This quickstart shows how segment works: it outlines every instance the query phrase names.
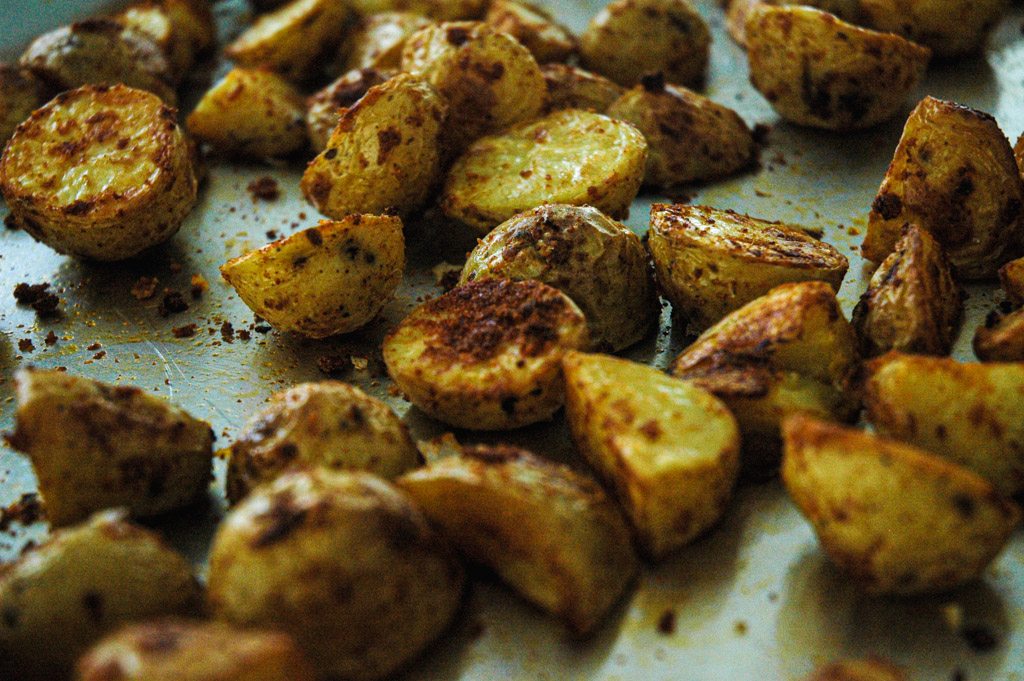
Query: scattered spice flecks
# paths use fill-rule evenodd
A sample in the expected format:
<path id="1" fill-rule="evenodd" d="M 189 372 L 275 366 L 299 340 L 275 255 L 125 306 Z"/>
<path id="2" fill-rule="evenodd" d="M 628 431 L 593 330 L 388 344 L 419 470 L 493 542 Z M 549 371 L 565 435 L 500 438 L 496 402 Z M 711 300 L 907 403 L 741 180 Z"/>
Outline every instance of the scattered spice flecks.
<path id="1" fill-rule="evenodd" d="M 173 328 L 172 329 L 172 334 L 177 338 L 186 338 L 195 336 L 197 329 L 197 324 L 193 323 L 182 326 Z"/>
<path id="2" fill-rule="evenodd" d="M 165 290 L 158 310 L 161 317 L 166 317 L 170 315 L 188 310 L 189 306 L 187 302 L 180 292 L 171 290 Z"/>
<path id="3" fill-rule="evenodd" d="M 150 299 L 154 296 L 159 280 L 155 278 L 142 276 L 132 284 L 130 291 L 133 296 L 140 301 Z"/>
<path id="4" fill-rule="evenodd" d="M 0 531 L 7 531 L 13 521 L 25 526 L 32 524 L 43 518 L 43 507 L 38 494 L 29 492 L 22 495 L 18 501 L 0 510 Z"/>
<path id="5" fill-rule="evenodd" d="M 27 305 L 42 316 L 56 314 L 59 302 L 59 298 L 55 294 L 47 292 L 50 286 L 49 282 L 31 285 L 22 281 L 15 286 L 13 294 L 18 304 Z"/>
<path id="6" fill-rule="evenodd" d="M 205 292 L 209 290 L 209 283 L 202 274 L 193 274 L 190 281 L 190 290 L 192 297 L 197 299 L 201 297 Z"/>
<path id="7" fill-rule="evenodd" d="M 18 347 L 21 352 L 32 352 L 35 348 L 31 339 L 29 338 L 25 338 L 18 341 Z"/>
<path id="8" fill-rule="evenodd" d="M 273 201 L 279 198 L 281 193 L 276 180 L 269 176 L 262 176 L 249 184 L 247 189 L 251 194 L 254 200 L 258 200 Z"/>

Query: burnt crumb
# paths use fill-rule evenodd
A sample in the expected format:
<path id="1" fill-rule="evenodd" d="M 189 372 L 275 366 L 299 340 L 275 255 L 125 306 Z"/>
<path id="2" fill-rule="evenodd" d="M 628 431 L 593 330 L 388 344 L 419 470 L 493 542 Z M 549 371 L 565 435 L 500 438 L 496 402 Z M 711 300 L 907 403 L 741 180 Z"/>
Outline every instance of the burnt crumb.
<path id="1" fill-rule="evenodd" d="M 264 334 L 268 333 L 273 329 L 269 325 L 263 324 L 257 324 L 253 330 L 260 334 Z"/>
<path id="2" fill-rule="evenodd" d="M 155 294 L 156 289 L 159 279 L 142 276 L 132 284 L 130 291 L 135 298 L 141 301 L 151 299 Z"/>
<path id="3" fill-rule="evenodd" d="M 95 342 L 86 347 L 86 350 L 91 351 L 96 351 L 101 349 L 102 345 L 97 342 Z"/>
<path id="4" fill-rule="evenodd" d="M 31 339 L 25 338 L 18 341 L 18 347 L 20 351 L 25 352 L 32 352 L 35 348 Z"/>
<path id="5" fill-rule="evenodd" d="M 171 290 L 165 290 L 158 311 L 162 317 L 167 317 L 173 314 L 183 312 L 189 309 L 188 303 L 180 292 Z"/>
<path id="6" fill-rule="evenodd" d="M 467 42 L 469 38 L 469 33 L 467 29 L 459 26 L 447 28 L 446 39 L 451 45 L 457 47 L 461 46 Z"/>
<path id="7" fill-rule="evenodd" d="M 646 74 L 642 76 L 640 82 L 645 91 L 653 94 L 657 94 L 663 92 L 665 88 L 665 81 L 664 74 L 659 71 L 654 73 Z"/>
<path id="8" fill-rule="evenodd" d="M 107 354 L 105 350 L 97 353 L 93 356 L 93 359 L 96 360 L 103 359 L 106 355 Z"/>
<path id="9" fill-rule="evenodd" d="M 9 528 L 11 523 L 17 522 L 25 527 L 43 519 L 43 506 L 38 494 L 33 492 L 24 494 L 16 502 L 0 510 L 0 531 L 6 532 Z"/>
<path id="10" fill-rule="evenodd" d="M 18 304 L 27 305 L 42 316 L 52 315 L 57 312 L 59 298 L 54 294 L 46 291 L 50 288 L 50 283 L 30 284 L 23 282 L 15 286 L 13 294 Z"/>
<path id="11" fill-rule="evenodd" d="M 994 650 L 998 645 L 998 641 L 994 633 L 987 627 L 983 625 L 978 625 L 966 627 L 962 630 L 961 635 L 972 650 L 979 652 L 988 652 Z"/>
<path id="12" fill-rule="evenodd" d="M 664 612 L 659 618 L 657 625 L 658 632 L 666 636 L 674 634 L 676 630 L 676 613 L 670 609 Z"/>
<path id="13" fill-rule="evenodd" d="M 277 240 L 279 237 L 279 232 L 276 230 L 268 230 L 265 234 L 266 238 L 273 240 Z"/>
<path id="14" fill-rule="evenodd" d="M 173 328 L 171 333 L 177 338 L 186 338 L 195 336 L 197 331 L 197 324 L 193 323 L 182 326 Z"/>
<path id="15" fill-rule="evenodd" d="M 247 189 L 255 200 L 274 201 L 278 199 L 281 193 L 277 181 L 273 178 L 269 176 L 263 176 L 248 184 Z"/>
<path id="16" fill-rule="evenodd" d="M 336 374 L 343 372 L 351 366 L 351 362 L 346 355 L 323 355 L 318 359 L 317 364 L 319 370 L 324 373 L 329 375 Z"/>
<path id="17" fill-rule="evenodd" d="M 246 341 L 251 340 L 251 334 L 248 330 L 242 329 L 236 332 L 237 337 L 241 340 Z"/>
<path id="18" fill-rule="evenodd" d="M 20 225 L 17 220 L 13 213 L 6 215 L 4 219 L 4 224 L 7 229 L 12 230 L 20 230 Z"/>
<path id="19" fill-rule="evenodd" d="M 48 346 L 53 346 L 58 342 L 58 338 L 54 332 L 50 331 L 45 338 L 44 342 Z"/>
<path id="20" fill-rule="evenodd" d="M 221 324 L 220 331 L 221 336 L 224 341 L 229 343 L 233 342 L 234 336 L 234 328 L 231 322 L 226 321 Z"/>
<path id="21" fill-rule="evenodd" d="M 886 220 L 894 219 L 902 213 L 903 209 L 902 201 L 899 196 L 889 193 L 880 193 L 875 199 L 872 206 L 873 210 Z"/>
<path id="22" fill-rule="evenodd" d="M 190 280 L 190 290 L 191 296 L 195 299 L 200 298 L 205 292 L 209 290 L 209 283 L 202 274 L 193 274 Z"/>

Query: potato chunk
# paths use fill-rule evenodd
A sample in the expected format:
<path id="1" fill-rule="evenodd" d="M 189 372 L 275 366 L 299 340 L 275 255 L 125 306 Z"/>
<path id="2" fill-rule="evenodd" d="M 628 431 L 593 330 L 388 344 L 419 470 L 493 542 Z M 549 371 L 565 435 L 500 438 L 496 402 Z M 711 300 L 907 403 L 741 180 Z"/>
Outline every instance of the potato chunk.
<path id="1" fill-rule="evenodd" d="M 994 277 L 1001 266 L 1008 261 L 1024 239 L 1024 185 L 1008 142 L 993 118 L 987 114 L 952 102 L 925 97 L 909 117 L 891 163 L 872 206 L 862 250 L 866 258 L 879 263 L 893 251 L 905 224 L 911 222 L 931 233 L 944 249 L 959 278 L 978 279 Z"/>
<path id="2" fill-rule="evenodd" d="M 590 205 L 615 219 L 624 219 L 642 181 L 649 148 L 644 137 L 634 126 L 599 114 L 569 109 L 555 112 L 536 121 L 520 125 L 501 135 L 483 138 L 471 146 L 449 171 L 440 201 L 444 214 L 473 228 L 483 234 L 517 214 L 545 203 Z"/>
<path id="3" fill-rule="evenodd" d="M 401 477 L 398 483 L 453 543 L 473 561 L 485 565 L 523 597 L 562 620 L 578 635 L 592 635 L 632 583 L 639 568 L 621 512 L 598 484 L 563 465 L 554 464 L 517 448 L 483 446 L 464 450 L 463 456 L 448 457 Z"/>
<path id="4" fill-rule="evenodd" d="M 983 45 L 985 37 L 996 24 L 1010 4 L 1010 0 L 859 0 L 862 21 L 878 30 L 897 33 L 931 48 L 937 56 L 945 58 L 954 57 L 978 51 Z"/>
<path id="5" fill-rule="evenodd" d="M 728 3 L 726 19 L 726 29 L 732 39 L 742 47 L 746 47 L 747 43 L 746 25 L 750 15 L 758 6 L 764 4 L 780 6 L 795 5 L 802 5 L 817 8 L 835 15 L 842 20 L 855 24 L 861 24 L 861 0 L 726 0 Z"/>
<path id="6" fill-rule="evenodd" d="M 131 5 L 112 17 L 112 20 L 149 38 L 161 51 L 168 60 L 174 82 L 180 82 L 188 72 L 195 59 L 192 45 L 177 29 L 168 10 L 159 3 L 149 2 L 142 2 Z"/>
<path id="7" fill-rule="evenodd" d="M 565 109 L 576 109 L 589 110 L 598 113 L 605 113 L 608 107 L 626 91 L 623 87 L 604 77 L 574 66 L 558 63 L 550 63 L 542 66 L 541 70 L 547 85 L 549 96 L 548 106 L 551 111 Z"/>
<path id="8" fill-rule="evenodd" d="M 346 40 L 345 52 L 346 56 L 345 62 L 347 70 L 364 69 L 385 70 L 398 70 L 401 65 L 401 57 L 407 38 L 433 23 L 422 15 L 406 12 L 386 12 L 366 16 L 362 18 L 353 35 Z"/>
<path id="9" fill-rule="evenodd" d="M 865 30 L 840 20 L 833 15 L 813 8 L 800 6 L 775 7 L 761 4 L 751 12 L 746 28 L 751 83 L 765 97 L 780 116 L 796 124 L 833 130 L 847 130 L 867 128 L 896 115 L 908 94 L 914 90 L 924 73 L 930 57 L 930 50 L 893 34 Z"/>
<path id="10" fill-rule="evenodd" d="M 976 578 L 1003 548 L 1019 515 L 1015 506 L 1003 497 L 981 476 L 914 447 L 802 415 L 792 415 L 784 422 L 785 450 L 782 469 L 783 482 L 797 506 L 813 526 L 824 551 L 868 592 L 903 594 L 946 591 Z"/>
<path id="11" fill-rule="evenodd" d="M 833 247 L 811 237 L 797 227 L 703 206 L 653 204 L 651 208 L 651 226 L 648 243 L 662 291 L 675 310 L 685 315 L 693 329 L 700 331 L 783 283 L 818 280 L 826 281 L 837 293 L 848 268 L 848 260 Z"/>
<path id="12" fill-rule="evenodd" d="M 321 221 L 318 226 L 278 240 L 259 249 L 233 259 L 221 266 L 221 275 L 233 286 L 247 306 L 280 331 L 292 331 L 315 339 L 353 331 L 369 323 L 393 295 L 402 277 L 405 264 L 405 246 L 401 219 L 391 216 L 351 215 L 340 221 Z"/>
<path id="13" fill-rule="evenodd" d="M 985 362 L 1024 362 L 1024 309 L 1019 309 L 1004 315 L 994 310 L 982 325 L 977 328 L 973 341 L 973 347 L 976 357 Z"/>
<path id="14" fill-rule="evenodd" d="M 313 150 L 318 154 L 326 150 L 332 133 L 340 121 L 344 110 L 351 108 L 374 86 L 382 84 L 391 76 L 391 72 L 383 72 L 372 69 L 358 69 L 349 71 L 309 98 L 306 104 L 306 123 L 307 133 Z"/>
<path id="15" fill-rule="evenodd" d="M 416 308 L 386 337 L 381 350 L 391 378 L 415 405 L 432 417 L 457 427 L 481 430 L 511 429 L 550 418 L 564 403 L 564 387 L 561 375 L 561 357 L 567 350 L 587 347 L 586 318 L 573 301 L 557 290 L 539 282 L 486 279 L 465 284 Z"/>
<path id="16" fill-rule="evenodd" d="M 668 376 L 651 367 L 608 356 L 570 352 L 563 360 L 567 391 L 566 415 L 577 451 L 616 492 L 644 553 L 655 560 L 689 543 L 719 520 L 724 512 L 736 480 L 740 459 L 740 438 L 736 420 L 723 403 L 698 385 Z"/>
<path id="17" fill-rule="evenodd" d="M 43 105 L 47 99 L 47 89 L 40 80 L 24 69 L 0 62 L 0 147 L 10 139 L 18 125 L 27 119 L 33 111 Z"/>
<path id="18" fill-rule="evenodd" d="M 129 258 L 173 236 L 195 204 L 197 183 L 192 163 L 192 151 L 174 117 L 174 112 L 151 93 L 122 86 L 87 86 L 63 93 L 35 112 L 20 127 L 8 144 L 0 164 L 0 189 L 12 212 L 29 235 L 59 251 L 76 257 L 110 261 Z"/>
<path id="19" fill-rule="evenodd" d="M 511 35 L 531 52 L 538 63 L 565 62 L 573 55 L 576 49 L 575 39 L 567 29 L 556 21 L 547 11 L 536 5 L 518 0 L 492 0 L 485 16 L 484 21 L 499 31 Z"/>
<path id="20" fill-rule="evenodd" d="M 645 252 L 639 238 L 630 230 L 590 206 L 544 205 L 513 217 L 492 230 L 469 255 L 462 271 L 460 284 L 485 278 L 532 279 L 557 288 L 574 300 L 586 317 L 592 347 L 619 351 L 641 340 L 656 320 L 657 306 L 656 294 Z"/>
<path id="21" fill-rule="evenodd" d="M 1020 305 L 1024 304 L 1024 258 L 1019 258 L 1005 264 L 998 272 L 1000 281 L 1003 289 L 1006 294 L 1009 301 L 1016 305 Z"/>

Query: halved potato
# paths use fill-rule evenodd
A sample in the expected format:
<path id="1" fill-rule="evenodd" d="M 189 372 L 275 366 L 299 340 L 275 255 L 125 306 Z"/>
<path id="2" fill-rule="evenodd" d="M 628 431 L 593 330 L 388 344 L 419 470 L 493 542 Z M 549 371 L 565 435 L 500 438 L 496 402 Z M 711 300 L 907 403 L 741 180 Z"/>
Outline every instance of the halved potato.
<path id="1" fill-rule="evenodd" d="M 393 294 L 401 280 L 405 264 L 405 245 L 401 220 L 395 216 L 351 215 L 339 221 L 321 221 L 318 226 L 281 239 L 230 261 L 220 267 L 221 274 L 236 290 L 243 302 L 274 327 L 282 331 L 292 331 L 313 338 L 320 338 L 356 330 L 371 321 Z"/>
<path id="2" fill-rule="evenodd" d="M 817 8 L 835 15 L 845 21 L 855 24 L 861 24 L 861 0 L 727 0 L 728 4 L 726 19 L 726 29 L 732 39 L 742 47 L 747 46 L 746 24 L 750 14 L 757 6 L 764 4 L 780 6 L 791 5 L 803 5 Z"/>
<path id="3" fill-rule="evenodd" d="M 541 119 L 514 127 L 506 133 L 480 139 L 461 156 L 449 171 L 440 200 L 442 213 L 485 234 L 497 225 L 519 213 L 545 203 L 591 205 L 614 219 L 624 219 L 642 181 L 649 147 L 643 136 L 633 125 L 594 113 L 568 109 L 554 112 Z"/>
<path id="4" fill-rule="evenodd" d="M 538 63 L 563 62 L 569 59 L 576 50 L 576 42 L 571 33 L 561 25 L 545 10 L 531 3 L 518 0 L 492 0 L 483 20 L 501 32 L 511 35 L 531 52 Z"/>
<path id="5" fill-rule="evenodd" d="M 983 47 L 985 37 L 997 23 L 1010 4 L 1010 0 L 859 0 L 863 21 L 877 30 L 897 33 L 931 48 L 937 56 L 948 58 L 975 52 Z"/>
<path id="6" fill-rule="evenodd" d="M 830 245 L 807 235 L 802 229 L 778 222 L 770 222 L 729 211 L 702 206 L 656 204 L 652 205 L 648 245 L 663 293 L 676 310 L 684 314 L 692 327 L 700 331 L 783 283 L 818 280 L 826 281 L 837 293 L 848 268 L 848 259 Z"/>
<path id="7" fill-rule="evenodd" d="M 397 484 L 416 501 L 425 514 L 468 558 L 489 568 L 527 600 L 564 621 L 577 635 L 592 635 L 638 574 L 639 563 L 630 544 L 629 532 L 618 507 L 597 483 L 564 466 L 541 459 L 523 450 L 505 446 L 465 448 L 463 455 L 435 461 L 400 478 Z"/>
<path id="8" fill-rule="evenodd" d="M 999 277 L 1003 289 L 1011 303 L 1018 305 L 1024 304 L 1024 258 L 1020 258 L 1006 263 L 999 271 Z"/>
<path id="9" fill-rule="evenodd" d="M 306 123 L 307 133 L 313 150 L 317 153 L 323 152 L 327 147 L 332 133 L 340 121 L 344 110 L 351 108 L 374 86 L 382 84 L 391 76 L 391 72 L 381 72 L 374 69 L 358 69 L 347 72 L 327 86 L 310 97 L 306 104 Z"/>
<path id="10" fill-rule="evenodd" d="M 346 41 L 345 49 L 346 55 L 345 63 L 348 70 L 361 69 L 388 70 L 396 70 L 400 69 L 402 52 L 407 39 L 416 32 L 432 24 L 431 20 L 421 15 L 408 12 L 386 12 L 364 16 L 355 31 Z"/>
<path id="11" fill-rule="evenodd" d="M 906 223 L 911 222 L 931 233 L 944 249 L 958 277 L 966 279 L 993 278 L 1003 264 L 1010 260 L 1024 239 L 1024 184 L 1007 140 L 991 115 L 952 102 L 925 97 L 909 117 L 891 163 L 872 206 L 862 250 L 866 258 L 878 263 L 892 252 Z"/>
<path id="12" fill-rule="evenodd" d="M 982 325 L 977 328 L 973 341 L 973 347 L 975 354 L 982 362 L 1024 362 L 1024 309 L 1019 309 L 1004 315 L 994 310 Z"/>
<path id="13" fill-rule="evenodd" d="M 923 75 L 930 58 L 931 50 L 893 34 L 866 30 L 845 22 L 826 12 L 806 6 L 776 7 L 761 3 L 751 12 L 746 28 L 751 83 L 784 119 L 802 125 L 833 130 L 846 130 L 867 128 L 898 114 L 907 95 L 913 91 Z"/>
<path id="14" fill-rule="evenodd" d="M 574 302 L 562 293 L 540 282 L 487 279 L 465 284 L 416 308 L 386 337 L 381 350 L 389 373 L 397 386 L 418 407 L 432 417 L 454 426 L 479 430 L 499 430 L 515 428 L 550 418 L 563 404 L 565 392 L 561 374 L 561 357 L 567 350 L 585 348 L 588 341 L 586 319 Z"/>
<path id="15" fill-rule="evenodd" d="M 175 82 L 180 82 L 187 73 L 195 59 L 192 44 L 177 29 L 168 10 L 160 2 L 141 2 L 130 5 L 112 17 L 113 20 L 149 38 L 158 46 L 167 59 Z"/>
<path id="16" fill-rule="evenodd" d="M 825 552 L 866 590 L 873 593 L 908 594 L 949 590 L 978 577 L 1004 546 L 1020 512 L 981 476 L 916 448 L 803 415 L 791 415 L 784 423 L 785 451 L 781 477 L 795 503 L 812 524 Z"/>
<path id="17" fill-rule="evenodd" d="M 0 146 L 6 144 L 19 124 L 26 120 L 33 111 L 43 105 L 47 99 L 47 89 L 40 80 L 24 69 L 11 65 L 0 63 Z"/>
<path id="18" fill-rule="evenodd" d="M 548 106 L 551 111 L 563 109 L 580 109 L 602 113 L 626 91 L 623 87 L 604 77 L 577 67 L 559 63 L 551 63 L 542 65 L 541 70 L 546 82 L 549 96 Z"/>

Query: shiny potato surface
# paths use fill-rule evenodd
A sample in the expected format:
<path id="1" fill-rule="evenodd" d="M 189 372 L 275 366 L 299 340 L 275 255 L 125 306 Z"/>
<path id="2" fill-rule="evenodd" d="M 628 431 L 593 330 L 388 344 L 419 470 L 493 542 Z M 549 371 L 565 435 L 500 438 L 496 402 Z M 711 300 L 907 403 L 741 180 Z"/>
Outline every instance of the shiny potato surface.
<path id="1" fill-rule="evenodd" d="M 1010 4 L 1009 0 L 859 0 L 862 22 L 878 30 L 897 33 L 931 48 L 938 57 L 951 58 L 976 52 L 981 48 L 987 35 Z"/>
<path id="2" fill-rule="evenodd" d="M 345 51 L 346 55 L 345 62 L 347 70 L 364 69 L 385 70 L 399 70 L 401 63 L 401 55 L 407 39 L 416 32 L 432 24 L 431 20 L 421 15 L 407 12 L 386 12 L 363 16 L 353 34 L 346 41 Z"/>
<path id="3" fill-rule="evenodd" d="M 1024 307 L 1003 315 L 995 311 L 977 328 L 973 340 L 973 349 L 978 359 L 984 362 L 1024 362 Z"/>
<path id="4" fill-rule="evenodd" d="M 342 118 L 342 111 L 352 108 L 372 87 L 382 84 L 393 74 L 372 69 L 356 69 L 347 72 L 327 86 L 310 96 L 306 103 L 306 130 L 313 150 L 318 154 L 326 150 L 332 133 Z"/>
<path id="5" fill-rule="evenodd" d="M 19 124 L 26 120 L 33 111 L 43 105 L 47 99 L 47 89 L 41 81 L 25 69 L 12 65 L 0 63 L 0 146 L 6 144 Z"/>
<path id="6" fill-rule="evenodd" d="M 608 107 L 625 92 L 625 88 L 602 76 L 571 65 L 559 63 L 542 64 L 541 70 L 546 82 L 549 97 L 548 106 L 549 110 L 572 109 L 589 110 L 598 113 L 605 113 Z"/>
<path id="7" fill-rule="evenodd" d="M 1013 304 L 1018 305 L 1024 304 L 1024 258 L 1020 258 L 1006 263 L 999 271 L 999 278 L 1003 289 L 1007 297 Z"/>
<path id="8" fill-rule="evenodd" d="M 576 40 L 568 30 L 561 25 L 545 10 L 534 4 L 518 0 L 492 0 L 483 21 L 499 31 L 511 35 L 531 52 L 539 64 L 567 61 L 576 51 Z"/>

